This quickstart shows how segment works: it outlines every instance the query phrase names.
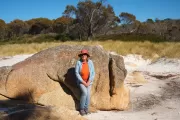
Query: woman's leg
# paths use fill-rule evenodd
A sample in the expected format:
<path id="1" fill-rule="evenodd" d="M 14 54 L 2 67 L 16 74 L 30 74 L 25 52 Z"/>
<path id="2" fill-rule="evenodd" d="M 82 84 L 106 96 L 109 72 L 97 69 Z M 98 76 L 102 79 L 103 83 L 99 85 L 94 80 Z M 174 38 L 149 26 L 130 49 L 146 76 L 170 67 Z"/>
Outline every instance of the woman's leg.
<path id="1" fill-rule="evenodd" d="M 80 84 L 81 95 L 80 98 L 80 110 L 84 110 L 85 106 L 88 93 L 87 91 L 87 87 L 86 87 L 82 84 Z"/>
<path id="2" fill-rule="evenodd" d="M 85 109 L 86 112 L 88 112 L 88 110 L 90 102 L 90 94 L 91 90 L 91 86 L 90 84 L 87 88 L 87 95 L 84 109 Z"/>

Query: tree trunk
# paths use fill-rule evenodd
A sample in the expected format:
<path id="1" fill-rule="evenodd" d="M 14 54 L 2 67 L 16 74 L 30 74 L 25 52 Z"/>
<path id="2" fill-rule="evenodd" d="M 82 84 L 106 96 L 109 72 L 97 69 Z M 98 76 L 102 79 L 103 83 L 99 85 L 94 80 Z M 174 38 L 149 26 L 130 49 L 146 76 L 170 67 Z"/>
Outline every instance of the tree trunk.
<path id="1" fill-rule="evenodd" d="M 92 40 L 93 35 L 92 30 L 92 25 L 90 23 L 89 27 L 88 32 L 87 40 Z"/>

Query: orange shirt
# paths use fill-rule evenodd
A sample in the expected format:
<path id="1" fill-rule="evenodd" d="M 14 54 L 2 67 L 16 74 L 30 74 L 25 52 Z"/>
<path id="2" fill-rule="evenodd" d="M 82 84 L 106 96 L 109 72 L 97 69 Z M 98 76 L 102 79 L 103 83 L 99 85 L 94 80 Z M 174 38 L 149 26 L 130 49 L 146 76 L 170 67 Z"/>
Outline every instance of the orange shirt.
<path id="1" fill-rule="evenodd" d="M 89 77 L 89 70 L 88 63 L 87 62 L 83 62 L 82 64 L 81 75 L 82 79 L 86 82 L 88 81 Z"/>

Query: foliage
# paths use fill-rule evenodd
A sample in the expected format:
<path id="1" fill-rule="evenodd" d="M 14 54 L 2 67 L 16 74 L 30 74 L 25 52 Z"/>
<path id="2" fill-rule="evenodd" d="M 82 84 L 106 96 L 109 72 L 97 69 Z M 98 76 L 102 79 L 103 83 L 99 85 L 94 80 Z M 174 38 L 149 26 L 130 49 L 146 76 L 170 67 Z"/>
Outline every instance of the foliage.
<path id="1" fill-rule="evenodd" d="M 65 33 L 69 33 L 69 26 L 72 25 L 72 24 L 74 20 L 73 18 L 63 16 L 59 18 L 58 17 L 55 21 L 54 19 L 53 26 L 53 31 L 56 33 L 60 33 L 58 34 Z"/>
<path id="2" fill-rule="evenodd" d="M 119 15 L 120 18 L 120 22 L 123 24 L 133 24 L 136 20 L 136 19 L 135 15 L 125 12 L 123 12 Z"/>
<path id="3" fill-rule="evenodd" d="M 17 19 L 13 21 L 8 24 L 7 25 L 7 30 L 8 38 L 12 38 L 20 36 L 27 33 L 29 28 L 28 25 L 28 24 L 21 20 Z"/>
<path id="4" fill-rule="evenodd" d="M 79 34 L 79 38 L 81 39 L 83 37 L 89 39 L 90 39 L 96 35 L 98 33 L 102 33 L 107 31 L 116 21 L 116 17 L 113 10 L 113 7 L 109 5 L 104 5 L 102 1 L 94 2 L 90 0 L 86 0 L 84 1 L 79 1 L 77 5 L 77 7 L 68 5 L 65 10 L 63 14 L 68 17 L 71 16 L 75 16 L 76 22 L 77 32 L 78 30 L 77 34 Z"/>
<path id="5" fill-rule="evenodd" d="M 30 26 L 29 32 L 30 34 L 34 34 L 47 33 L 52 31 L 51 25 L 52 27 L 52 21 L 47 18 L 35 18 L 37 19 L 32 19 L 28 21 L 26 21 Z"/>
<path id="6" fill-rule="evenodd" d="M 150 34 L 135 34 L 125 33 L 123 34 L 119 34 L 115 35 L 117 34 L 107 35 L 103 35 L 96 37 L 97 40 L 102 41 L 111 40 L 122 41 L 126 42 L 135 41 L 140 42 L 149 41 L 155 43 L 164 42 L 168 41 L 163 39 L 163 38 L 156 35 Z"/>
<path id="7" fill-rule="evenodd" d="M 146 22 L 147 23 L 153 23 L 155 22 L 151 19 L 147 19 Z"/>
<path id="8" fill-rule="evenodd" d="M 5 38 L 6 34 L 7 25 L 6 24 L 4 20 L 0 19 L 0 40 L 3 40 Z"/>

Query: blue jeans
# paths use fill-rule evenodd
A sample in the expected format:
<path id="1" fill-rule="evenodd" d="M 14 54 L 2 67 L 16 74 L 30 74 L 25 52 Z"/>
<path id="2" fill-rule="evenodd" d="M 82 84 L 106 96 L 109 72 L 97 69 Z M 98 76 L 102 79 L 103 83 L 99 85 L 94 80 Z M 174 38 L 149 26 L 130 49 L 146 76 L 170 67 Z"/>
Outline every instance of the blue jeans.
<path id="1" fill-rule="evenodd" d="M 82 84 L 78 85 L 80 86 L 81 93 L 80 100 L 80 110 L 88 109 L 90 102 L 90 97 L 91 85 L 90 85 L 87 87 L 86 87 Z"/>

